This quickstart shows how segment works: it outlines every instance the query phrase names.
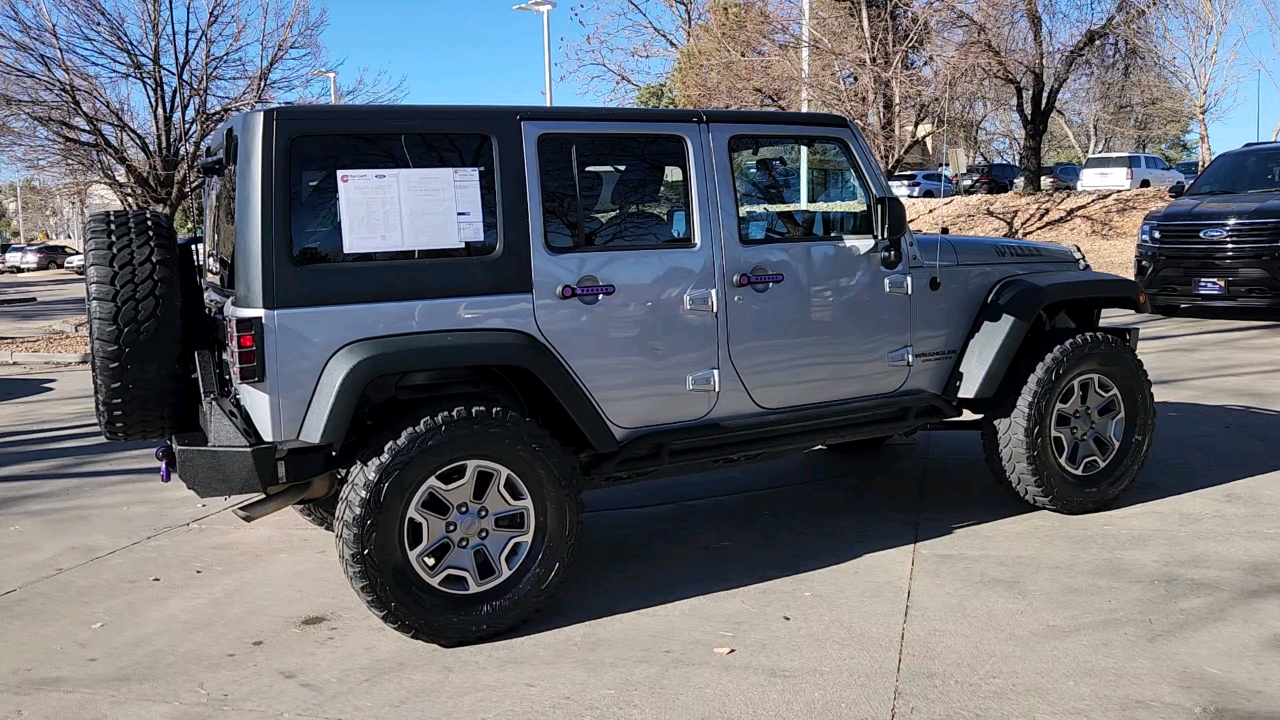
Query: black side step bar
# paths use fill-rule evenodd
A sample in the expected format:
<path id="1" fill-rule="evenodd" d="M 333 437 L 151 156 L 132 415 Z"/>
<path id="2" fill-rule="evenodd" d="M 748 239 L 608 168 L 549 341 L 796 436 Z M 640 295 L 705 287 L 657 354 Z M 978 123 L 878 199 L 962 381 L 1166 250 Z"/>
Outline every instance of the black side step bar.
<path id="1" fill-rule="evenodd" d="M 960 416 L 961 412 L 947 400 L 931 393 L 914 392 L 905 394 L 760 416 L 711 424 L 655 431 L 623 443 L 618 452 L 599 457 L 587 465 L 587 475 L 599 478 L 783 450 L 804 450 L 818 445 L 884 436 L 918 429 L 929 424 Z"/>

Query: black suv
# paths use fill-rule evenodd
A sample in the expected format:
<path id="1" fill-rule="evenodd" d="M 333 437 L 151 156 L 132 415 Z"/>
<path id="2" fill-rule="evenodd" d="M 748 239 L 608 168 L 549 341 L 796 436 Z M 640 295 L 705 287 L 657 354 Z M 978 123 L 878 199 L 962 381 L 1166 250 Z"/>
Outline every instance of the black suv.
<path id="1" fill-rule="evenodd" d="M 1007 163 L 996 163 L 989 165 L 981 165 L 971 166 L 968 171 L 959 178 L 959 183 L 966 194 L 972 193 L 979 194 L 996 194 L 1009 192 L 1013 187 L 1014 182 L 1023 171 L 1019 166 Z"/>
<path id="2" fill-rule="evenodd" d="M 1164 208 L 1147 214 L 1140 228 L 1134 276 L 1145 289 L 1154 312 L 1173 315 L 1182 305 L 1247 306 L 1280 307 L 1280 143 L 1254 143 L 1218 156 L 1189 187 L 1177 182 L 1168 192 L 1176 200 Z"/>

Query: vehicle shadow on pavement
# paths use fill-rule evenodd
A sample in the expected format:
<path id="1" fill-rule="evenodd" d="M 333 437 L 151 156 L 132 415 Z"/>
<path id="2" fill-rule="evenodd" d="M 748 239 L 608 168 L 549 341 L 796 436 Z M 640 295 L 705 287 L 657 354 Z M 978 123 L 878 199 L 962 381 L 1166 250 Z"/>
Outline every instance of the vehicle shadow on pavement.
<path id="1" fill-rule="evenodd" d="M 1268 322 L 1280 322 L 1280 308 L 1233 307 L 1206 307 L 1184 306 L 1179 311 L 1175 317 L 1184 318 Z"/>
<path id="2" fill-rule="evenodd" d="M 0 377 L 0 402 L 23 399 L 53 391 L 55 379 L 51 378 L 5 377 Z"/>
<path id="3" fill-rule="evenodd" d="M 831 567 L 866 555 L 949 534 L 955 530 L 1036 511 L 994 483 L 983 461 L 977 432 L 923 433 L 914 444 L 890 445 L 874 456 L 846 456 L 823 450 L 737 472 L 721 472 L 655 482 L 644 503 L 634 503 L 644 486 L 590 493 L 584 533 L 575 563 L 558 597 L 516 635 L 527 635 Z M 1280 469 L 1280 455 L 1274 452 L 1274 438 L 1280 435 L 1280 412 L 1258 408 L 1159 402 L 1156 440 L 1145 472 L 1115 507 L 1133 507 L 1215 487 Z M 620 503 L 607 495 L 624 491 L 633 504 Z M 681 482 L 698 486 L 696 495 L 681 490 Z M 762 478 L 773 479 L 773 487 L 762 487 Z M 1076 519 L 1061 515 L 1065 524 Z"/>

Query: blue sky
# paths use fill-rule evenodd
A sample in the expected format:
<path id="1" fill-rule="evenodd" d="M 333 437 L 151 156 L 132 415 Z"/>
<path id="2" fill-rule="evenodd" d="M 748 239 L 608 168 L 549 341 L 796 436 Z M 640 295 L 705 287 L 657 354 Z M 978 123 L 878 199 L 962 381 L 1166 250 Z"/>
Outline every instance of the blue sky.
<path id="1" fill-rule="evenodd" d="M 395 73 L 407 74 L 411 89 L 407 102 L 429 104 L 542 104 L 542 41 L 540 17 L 532 13 L 512 11 L 513 0 L 329 0 L 331 24 L 326 38 L 336 57 L 346 57 L 348 66 L 387 66 Z M 1255 138 L 1255 84 L 1252 76 L 1241 87 L 1237 104 L 1230 114 L 1210 129 L 1215 152 L 1234 148 Z M 1280 114 L 1280 99 L 1265 74 L 1262 79 L 1261 137 L 1268 140 Z M 552 14 L 553 61 L 560 60 L 561 38 L 576 35 L 568 20 L 570 0 L 564 0 Z M 555 104 L 591 104 L 570 81 L 554 86 Z"/>

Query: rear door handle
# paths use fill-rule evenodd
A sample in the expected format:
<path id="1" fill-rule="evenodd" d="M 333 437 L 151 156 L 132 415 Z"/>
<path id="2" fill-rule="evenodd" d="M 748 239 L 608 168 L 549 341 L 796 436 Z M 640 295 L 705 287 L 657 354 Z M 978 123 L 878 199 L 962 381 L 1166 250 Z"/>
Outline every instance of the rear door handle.
<path id="1" fill-rule="evenodd" d="M 616 288 L 613 284 L 598 283 L 589 285 L 576 285 L 565 284 L 558 287 L 556 291 L 557 297 L 563 300 L 568 300 L 576 298 L 583 299 L 593 298 L 597 300 L 604 296 L 610 296 L 616 293 Z"/>
<path id="2" fill-rule="evenodd" d="M 783 282 L 784 278 L 783 274 L 779 273 L 742 273 L 734 277 L 734 283 L 736 287 L 742 288 L 752 286 L 770 286 Z"/>

